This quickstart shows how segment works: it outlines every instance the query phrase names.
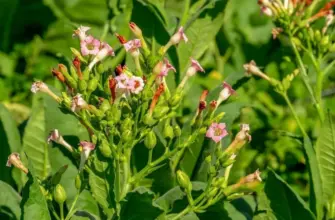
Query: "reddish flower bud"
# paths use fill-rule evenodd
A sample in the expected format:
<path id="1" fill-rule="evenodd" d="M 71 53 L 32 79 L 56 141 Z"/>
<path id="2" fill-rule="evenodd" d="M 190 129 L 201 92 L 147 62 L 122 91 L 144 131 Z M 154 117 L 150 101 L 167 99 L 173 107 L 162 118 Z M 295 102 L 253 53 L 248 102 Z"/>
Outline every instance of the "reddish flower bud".
<path id="1" fill-rule="evenodd" d="M 60 81 L 63 83 L 65 83 L 65 78 L 63 74 L 59 71 L 53 68 L 52 70 L 52 74 Z"/>
<path id="2" fill-rule="evenodd" d="M 111 93 L 111 103 L 115 103 L 114 102 L 116 98 L 116 90 L 117 80 L 111 77 L 109 80 L 109 86 Z"/>
<path id="3" fill-rule="evenodd" d="M 149 112 L 150 116 L 152 114 L 155 107 L 157 103 L 160 96 L 164 91 L 165 90 L 164 83 L 161 83 L 157 89 L 152 100 L 151 104 L 150 105 Z"/>
<path id="4" fill-rule="evenodd" d="M 142 32 L 140 28 L 133 22 L 131 22 L 130 21 L 129 26 L 131 30 L 134 34 L 135 36 L 140 38 L 142 36 Z"/>
<path id="5" fill-rule="evenodd" d="M 123 72 L 123 66 L 122 68 L 121 64 L 120 64 L 116 66 L 115 71 L 115 72 L 117 76 L 122 74 Z"/>
<path id="6" fill-rule="evenodd" d="M 81 70 L 81 64 L 80 59 L 76 56 L 73 61 L 74 62 L 72 62 L 74 66 L 76 69 L 76 71 L 79 77 L 79 79 L 82 79 L 83 76 Z"/>
<path id="7" fill-rule="evenodd" d="M 127 43 L 127 41 L 124 36 L 120 35 L 116 33 L 117 34 L 115 34 L 121 44 L 123 44 Z"/>

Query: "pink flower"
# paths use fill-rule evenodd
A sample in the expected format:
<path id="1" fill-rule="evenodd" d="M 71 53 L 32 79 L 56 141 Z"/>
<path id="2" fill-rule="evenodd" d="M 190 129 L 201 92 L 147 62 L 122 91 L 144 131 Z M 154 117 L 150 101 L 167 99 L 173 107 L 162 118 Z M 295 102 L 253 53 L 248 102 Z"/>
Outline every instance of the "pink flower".
<path id="1" fill-rule="evenodd" d="M 101 61 L 108 56 L 114 56 L 115 54 L 113 48 L 108 44 L 104 42 L 102 42 L 101 45 L 101 47 L 99 51 L 89 65 L 89 70 L 92 70 L 93 66 L 97 63 Z"/>
<path id="2" fill-rule="evenodd" d="M 73 149 L 71 145 L 66 142 L 60 134 L 58 130 L 56 129 L 52 131 L 49 136 L 47 140 L 49 144 L 51 141 L 55 141 L 54 142 L 59 144 L 63 146 L 71 152 L 73 152 Z"/>
<path id="3" fill-rule="evenodd" d="M 97 55 L 98 51 L 99 53 L 100 45 L 100 41 L 96 39 L 92 36 L 87 36 L 85 39 L 80 42 L 81 50 L 81 52 L 83 56 L 92 55 Z"/>
<path id="4" fill-rule="evenodd" d="M 175 72 L 176 72 L 176 69 L 170 64 L 168 59 L 166 58 L 164 58 L 164 62 L 161 68 L 161 70 L 158 76 L 162 77 L 167 76 L 169 71 L 171 70 Z"/>
<path id="5" fill-rule="evenodd" d="M 87 141 L 80 141 L 80 145 L 79 143 L 81 150 L 81 158 L 79 170 L 81 171 L 83 169 L 86 162 L 89 156 L 91 151 L 95 149 L 95 144 L 92 143 Z"/>
<path id="6" fill-rule="evenodd" d="M 204 70 L 198 61 L 192 58 L 191 59 L 191 65 L 188 69 L 186 73 L 187 76 L 190 77 L 194 76 L 196 73 L 197 72 L 204 72 Z"/>
<path id="7" fill-rule="evenodd" d="M 227 100 L 232 94 L 235 94 L 235 90 L 226 82 L 223 82 L 223 89 L 220 93 L 220 96 L 218 102 L 219 104 L 223 101 Z"/>
<path id="8" fill-rule="evenodd" d="M 228 135 L 228 132 L 226 131 L 226 127 L 225 123 L 212 123 L 210 127 L 208 129 L 206 135 L 206 137 L 210 138 L 217 143 L 221 141 L 221 139 L 227 135 Z"/>
<path id="9" fill-rule="evenodd" d="M 186 43 L 188 40 L 188 39 L 184 32 L 184 31 L 183 27 L 180 27 L 178 31 L 171 37 L 170 42 L 173 44 L 177 44 L 182 40 L 184 40 Z"/>
<path id="10" fill-rule="evenodd" d="M 129 51 L 138 50 L 138 47 L 139 49 L 142 45 L 141 46 L 141 41 L 138 39 L 133 39 L 135 40 L 131 40 L 123 44 L 124 47 L 127 52 Z"/>
<path id="11" fill-rule="evenodd" d="M 128 86 L 127 86 L 130 91 L 135 94 L 137 94 L 143 90 L 144 86 L 144 82 L 142 78 L 141 77 L 133 76 L 128 80 Z"/>
<path id="12" fill-rule="evenodd" d="M 77 95 L 73 97 L 71 105 L 71 109 L 73 112 L 86 108 L 88 105 L 84 99 L 83 99 L 81 94 L 77 94 Z"/>
<path id="13" fill-rule="evenodd" d="M 117 82 L 117 88 L 122 89 L 126 89 L 128 88 L 127 84 L 128 86 L 129 77 L 125 74 L 123 73 L 115 77 L 115 79 Z"/>
<path id="14" fill-rule="evenodd" d="M 73 37 L 78 36 L 81 42 L 82 41 L 86 38 L 86 32 L 91 29 L 89 28 L 91 27 L 81 26 L 79 28 L 75 30 L 73 35 L 72 35 Z"/>

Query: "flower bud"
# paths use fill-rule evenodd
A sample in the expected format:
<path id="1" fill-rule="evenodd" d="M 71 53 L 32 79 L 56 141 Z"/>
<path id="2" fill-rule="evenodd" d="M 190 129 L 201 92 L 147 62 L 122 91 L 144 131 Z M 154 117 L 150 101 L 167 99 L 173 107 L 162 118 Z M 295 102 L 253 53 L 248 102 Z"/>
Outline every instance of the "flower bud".
<path id="1" fill-rule="evenodd" d="M 216 188 L 214 188 L 207 194 L 208 198 L 212 198 L 218 193 L 219 189 L 215 187 Z"/>
<path id="2" fill-rule="evenodd" d="M 180 137 L 181 136 L 181 132 L 182 132 L 180 127 L 177 125 L 175 125 L 173 129 L 174 135 L 176 137 Z"/>
<path id="3" fill-rule="evenodd" d="M 149 113 L 145 115 L 143 119 L 143 123 L 148 126 L 151 126 L 153 125 L 158 121 L 154 119 L 153 118 L 150 113 Z"/>
<path id="4" fill-rule="evenodd" d="M 79 86 L 78 84 L 79 88 L 79 91 L 83 92 L 86 91 L 87 87 L 87 85 L 86 81 L 82 80 L 81 80 L 78 82 Z"/>
<path id="5" fill-rule="evenodd" d="M 169 106 L 172 108 L 177 106 L 177 104 L 178 106 L 180 102 L 182 97 L 181 94 L 177 93 L 178 94 L 173 95 L 168 101 Z"/>
<path id="6" fill-rule="evenodd" d="M 187 174 L 180 170 L 178 170 L 177 173 L 177 178 L 178 184 L 188 192 L 190 193 L 192 190 L 192 185 L 188 176 L 187 175 Z"/>
<path id="7" fill-rule="evenodd" d="M 96 89 L 98 85 L 99 81 L 95 76 L 93 79 L 89 80 L 87 88 L 88 92 L 90 93 L 96 90 Z"/>
<path id="8" fill-rule="evenodd" d="M 205 159 L 206 163 L 211 164 L 212 159 L 211 155 L 208 155 Z"/>
<path id="9" fill-rule="evenodd" d="M 142 32 L 140 28 L 133 22 L 130 22 L 129 25 L 130 28 L 133 33 L 136 37 L 141 38 L 142 36 Z"/>
<path id="10" fill-rule="evenodd" d="M 102 112 L 106 112 L 111 109 L 111 106 L 108 100 L 106 99 L 104 99 L 100 105 L 99 108 Z"/>
<path id="11" fill-rule="evenodd" d="M 64 189 L 61 184 L 57 184 L 55 188 L 54 189 L 53 196 L 55 201 L 60 205 L 61 205 L 66 201 L 67 197 L 66 191 Z"/>
<path id="12" fill-rule="evenodd" d="M 124 143 L 125 143 L 131 140 L 132 138 L 132 136 L 133 134 L 131 130 L 126 130 L 122 133 L 122 137 L 121 138 Z"/>
<path id="13" fill-rule="evenodd" d="M 170 124 L 166 124 L 164 127 L 163 133 L 164 137 L 164 138 L 169 139 L 173 139 L 174 137 L 174 131 L 171 125 Z"/>
<path id="14" fill-rule="evenodd" d="M 132 130 L 133 120 L 129 117 L 127 118 L 122 121 L 121 128 L 120 127 L 121 132 L 123 132 L 127 130 Z"/>
<path id="15" fill-rule="evenodd" d="M 107 140 L 103 139 L 100 144 L 99 146 L 99 150 L 104 157 L 109 158 L 111 155 L 112 154 L 109 144 Z"/>
<path id="16" fill-rule="evenodd" d="M 7 167 L 11 167 L 12 165 L 17 168 L 21 170 L 25 173 L 27 174 L 28 172 L 28 170 L 23 164 L 18 153 L 13 153 L 9 155 L 6 165 Z"/>
<path id="17" fill-rule="evenodd" d="M 81 185 L 82 183 L 80 174 L 77 174 L 75 180 L 75 186 L 77 190 L 80 190 L 81 189 Z"/>
<path id="18" fill-rule="evenodd" d="M 166 115 L 169 111 L 170 110 L 169 107 L 165 106 L 158 106 L 154 109 L 153 114 L 153 118 L 158 120 L 159 119 Z"/>
<path id="19" fill-rule="evenodd" d="M 157 142 L 157 139 L 154 131 L 152 130 L 150 131 L 149 131 L 144 140 L 144 144 L 148 149 L 152 149 L 156 146 Z"/>

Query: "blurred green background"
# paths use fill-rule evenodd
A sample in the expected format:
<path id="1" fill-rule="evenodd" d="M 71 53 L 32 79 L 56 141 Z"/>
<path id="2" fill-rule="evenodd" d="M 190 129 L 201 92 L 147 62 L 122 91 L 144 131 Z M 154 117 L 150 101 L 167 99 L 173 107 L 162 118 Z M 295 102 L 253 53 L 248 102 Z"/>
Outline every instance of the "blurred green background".
<path id="1" fill-rule="evenodd" d="M 257 169 L 264 170 L 271 167 L 306 199 L 308 195 L 308 177 L 301 145 L 295 138 L 299 133 L 297 126 L 284 101 L 271 87 L 267 82 L 259 79 L 245 77 L 242 65 L 253 59 L 266 73 L 279 79 L 292 72 L 296 65 L 288 58 L 292 55 L 286 41 L 272 40 L 271 30 L 274 26 L 270 19 L 261 14 L 256 0 L 246 0 L 216 1 L 200 0 L 192 2 L 185 28 L 191 43 L 181 45 L 169 51 L 169 57 L 178 72 L 175 76 L 170 75 L 169 83 L 178 82 L 183 74 L 190 56 L 198 59 L 207 72 L 196 76 L 189 89 L 191 90 L 183 105 L 183 111 L 186 117 L 195 111 L 202 89 L 208 89 L 213 91 L 210 95 L 214 100 L 220 89 L 220 83 L 226 79 L 237 91 L 237 95 L 231 98 L 220 110 L 227 112 L 224 121 L 233 135 L 238 131 L 240 123 L 250 123 L 253 141 L 242 151 L 234 168 L 231 181 L 235 181 L 242 176 Z M 60 0 L 0 0 L 0 101 L 11 113 L 22 136 L 23 130 L 31 113 L 32 97 L 30 86 L 35 79 L 42 80 L 56 88 L 62 89 L 62 85 L 52 77 L 51 70 L 61 62 L 69 62 L 73 57 L 70 47 L 79 48 L 78 40 L 71 37 L 74 29 L 80 25 L 93 27 L 90 33 L 96 36 L 101 36 L 115 48 L 117 56 L 109 61 L 107 67 L 113 69 L 117 64 L 126 62 L 131 68 L 130 61 L 114 35 L 116 32 L 125 36 L 128 40 L 131 36 L 128 26 L 128 21 L 133 21 L 142 29 L 147 40 L 157 49 L 166 42 L 176 29 L 183 16 L 183 9 L 186 1 L 180 0 Z M 311 137 L 316 137 L 318 125 L 315 119 L 315 112 L 300 80 L 296 78 L 289 92 L 296 109 Z M 334 86 L 334 75 L 330 75 L 325 87 L 331 92 L 324 98 L 327 108 L 334 108 L 335 101 L 331 91 Z M 1 163 L 3 167 L 8 154 L 6 133 L 1 125 Z M 0 175 L 0 179 L 8 182 L 4 175 Z M 58 108 L 54 105 L 48 108 Z M 56 118 L 52 121 L 64 119 Z"/>

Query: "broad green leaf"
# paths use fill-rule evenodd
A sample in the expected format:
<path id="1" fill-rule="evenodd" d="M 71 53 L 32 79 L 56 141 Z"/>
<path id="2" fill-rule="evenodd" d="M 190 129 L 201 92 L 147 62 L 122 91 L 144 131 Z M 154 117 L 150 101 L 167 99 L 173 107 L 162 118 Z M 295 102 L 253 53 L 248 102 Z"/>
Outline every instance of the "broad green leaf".
<path id="1" fill-rule="evenodd" d="M 5 213 L 8 215 L 9 219 L 20 219 L 21 211 L 20 205 L 21 199 L 21 197 L 11 186 L 4 182 L 0 180 L 0 213 Z"/>
<path id="2" fill-rule="evenodd" d="M 135 219 L 149 220 L 156 219 L 163 211 L 160 209 L 158 207 L 153 201 L 154 197 L 154 193 L 152 192 L 148 189 L 144 187 L 139 187 L 132 191 L 133 192 L 128 193 L 125 199 L 122 203 L 121 207 L 120 218 L 122 220 L 137 220 Z"/>
<path id="3" fill-rule="evenodd" d="M 93 197 L 103 209 L 104 213 L 108 216 L 112 215 L 114 211 L 111 209 L 113 201 L 113 198 L 111 198 L 111 188 L 107 180 L 107 176 L 109 175 L 110 176 L 114 174 L 107 173 L 106 168 L 107 170 L 107 164 L 102 162 L 95 159 L 95 163 L 100 163 L 103 167 L 104 165 L 104 170 L 101 171 L 93 167 L 89 170 L 89 184 L 91 192 Z"/>
<path id="4" fill-rule="evenodd" d="M 11 152 L 16 152 L 20 153 L 21 149 L 20 137 L 19 132 L 16 126 L 16 124 L 12 117 L 11 113 L 8 111 L 4 105 L 0 104 L 0 138 L 1 142 L 0 153 L 0 161 L 6 161 Z M 11 169 L 3 165 L 4 166 L 0 166 L 0 180 L 10 183 L 12 181 L 11 174 Z"/>
<path id="5" fill-rule="evenodd" d="M 270 171 L 267 179 L 265 185 L 265 192 L 271 208 L 275 217 L 279 220 L 293 220 L 298 219 L 311 220 L 316 219 L 312 212 L 308 208 L 308 207 L 299 195 L 297 195 L 289 185 L 276 174 L 272 171 Z"/>
<path id="6" fill-rule="evenodd" d="M 21 204 L 21 211 L 22 209 L 21 219 L 30 219 L 49 220 L 51 219 L 46 199 L 41 190 L 37 176 L 34 168 L 32 162 L 31 164 L 30 158 L 28 158 L 29 162 L 29 166 L 28 181 L 25 186 L 23 190 L 23 194 Z"/>
<path id="7" fill-rule="evenodd" d="M 317 142 L 316 149 L 316 153 L 320 170 L 322 181 L 324 200 L 326 202 L 333 198 L 335 194 L 335 125 L 331 114 L 328 112 L 319 136 Z"/>
<path id="8" fill-rule="evenodd" d="M 322 208 L 323 198 L 322 185 L 320 173 L 319 166 L 316 156 L 316 154 L 312 145 L 311 141 L 308 136 L 305 136 L 303 142 L 304 140 L 304 152 L 309 172 L 310 182 L 310 208 L 313 213 L 319 218 L 317 219 L 322 219 Z"/>
<path id="9" fill-rule="evenodd" d="M 270 206 L 270 203 L 264 191 L 263 190 L 258 193 L 257 194 L 257 209 L 253 218 L 253 220 L 277 220 L 277 219 L 273 213 L 273 212 Z"/>
<path id="10" fill-rule="evenodd" d="M 64 174 L 68 167 L 68 165 L 66 165 L 62 166 L 52 177 L 51 180 L 51 184 L 54 185 L 60 184 L 59 183 L 61 179 L 63 174 Z"/>
<path id="11" fill-rule="evenodd" d="M 99 220 L 100 219 L 99 214 L 99 208 L 97 204 L 91 194 L 88 190 L 83 190 L 80 195 L 75 207 L 75 208 L 77 211 L 71 219 L 80 219 L 80 216 L 85 217 L 91 216 L 97 220 Z"/>
<path id="12" fill-rule="evenodd" d="M 42 96 L 36 95 L 33 102 L 32 114 L 25 129 L 23 139 L 23 150 L 28 156 L 36 171 L 36 176 L 41 179 L 46 178 L 49 174 L 51 170 L 48 152 L 46 127 L 45 126 L 45 111 Z"/>

